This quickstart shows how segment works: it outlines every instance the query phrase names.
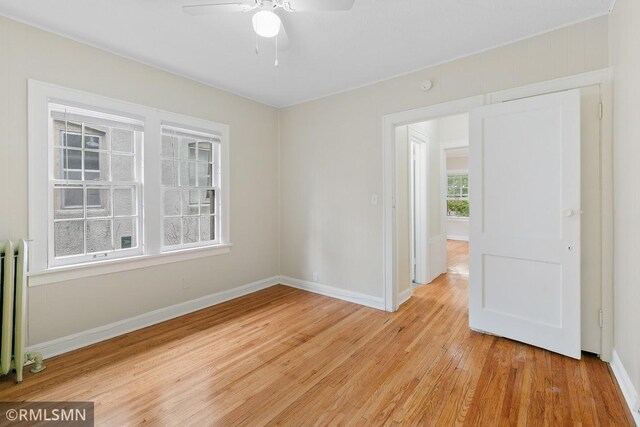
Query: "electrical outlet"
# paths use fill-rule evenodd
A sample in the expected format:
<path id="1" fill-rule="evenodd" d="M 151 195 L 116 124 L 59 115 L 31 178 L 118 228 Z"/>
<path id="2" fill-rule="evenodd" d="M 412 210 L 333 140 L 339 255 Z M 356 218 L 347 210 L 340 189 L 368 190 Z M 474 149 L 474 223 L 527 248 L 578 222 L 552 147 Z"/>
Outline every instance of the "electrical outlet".
<path id="1" fill-rule="evenodd" d="M 189 282 L 185 279 L 183 277 L 182 282 L 182 288 L 185 289 L 189 289 L 190 287 L 190 286 Z"/>
<path id="2" fill-rule="evenodd" d="M 318 272 L 313 272 L 313 280 L 314 282 L 318 282 L 319 278 Z"/>

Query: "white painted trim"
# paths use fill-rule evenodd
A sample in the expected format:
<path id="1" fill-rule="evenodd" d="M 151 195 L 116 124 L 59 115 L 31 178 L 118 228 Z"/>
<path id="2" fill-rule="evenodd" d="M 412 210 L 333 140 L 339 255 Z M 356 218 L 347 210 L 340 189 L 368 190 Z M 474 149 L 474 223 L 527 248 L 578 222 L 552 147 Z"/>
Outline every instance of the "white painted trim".
<path id="1" fill-rule="evenodd" d="M 406 302 L 412 297 L 413 289 L 413 283 L 411 287 L 399 293 L 399 306 L 400 306 Z"/>
<path id="2" fill-rule="evenodd" d="M 90 277 L 137 269 L 150 267 L 158 265 L 202 258 L 229 253 L 233 244 L 226 244 L 204 247 L 198 247 L 150 255 L 142 255 L 128 258 L 107 260 L 53 268 L 44 271 L 28 273 L 28 286 L 31 287 L 44 285 L 82 278 Z"/>
<path id="3" fill-rule="evenodd" d="M 636 425 L 640 426 L 640 396 L 634 386 L 624 366 L 615 349 L 612 350 L 612 358 L 610 365 L 615 378 L 619 385 L 626 402 L 635 421 Z"/>
<path id="4" fill-rule="evenodd" d="M 215 242 L 217 249 L 204 245 L 202 250 L 219 253 L 229 252 L 230 242 L 229 206 L 230 200 L 229 125 L 184 115 L 52 84 L 28 79 L 28 231 L 30 242 L 29 268 L 33 277 L 31 284 L 43 284 L 75 277 L 87 277 L 80 274 L 54 277 L 48 274 L 53 271 L 70 271 L 76 267 L 100 265 L 100 274 L 154 265 L 150 257 L 164 254 L 162 243 L 162 216 L 160 154 L 160 129 L 163 122 L 203 131 L 220 136 L 220 152 L 221 174 L 219 187 L 221 192 L 220 227 L 220 240 Z M 144 122 L 144 158 L 139 158 L 143 175 L 140 179 L 144 184 L 139 198 L 138 217 L 142 225 L 139 229 L 139 252 L 131 256 L 118 256 L 117 253 L 103 264 L 91 262 L 80 262 L 66 266 L 53 266 L 53 236 L 50 225 L 52 201 L 52 189 L 46 197 L 42 196 L 44 185 L 51 181 L 49 140 L 49 101 L 97 109 L 106 113 L 120 115 Z M 174 260 L 190 259 L 183 250 L 188 248 L 180 247 L 170 251 L 171 255 L 178 252 L 183 254 Z M 120 270 L 104 267 L 107 261 L 112 261 L 114 267 L 117 261 L 125 262 Z M 43 279 L 36 279 L 34 273 L 44 273 Z M 191 258 L 205 256 L 199 253 Z M 139 259 L 145 260 L 141 265 Z"/>
<path id="5" fill-rule="evenodd" d="M 410 159 L 410 213 L 410 240 L 411 244 L 410 251 L 412 269 L 416 269 L 411 274 L 412 280 L 419 283 L 424 282 L 429 275 L 429 261 L 430 253 L 427 239 L 428 221 L 429 179 L 428 169 L 429 157 L 428 147 L 429 141 L 427 136 L 409 126 L 408 131 L 408 136 Z"/>
<path id="6" fill-rule="evenodd" d="M 306 291 L 338 299 L 381 310 L 384 310 L 384 303 L 383 298 L 370 296 L 368 295 L 352 291 L 345 290 L 341 288 L 315 282 L 311 282 L 286 276 L 279 276 L 280 284 Z"/>
<path id="7" fill-rule="evenodd" d="M 67 336 L 42 343 L 28 346 L 27 352 L 41 352 L 44 358 L 48 358 L 72 351 L 90 345 L 153 325 L 181 316 L 273 286 L 279 283 L 279 278 L 276 276 L 241 286 L 211 294 L 203 297 L 162 308 L 140 315 Z"/>
<path id="8" fill-rule="evenodd" d="M 461 235 L 447 235 L 446 239 L 448 240 L 461 241 L 469 241 L 469 236 Z"/>
<path id="9" fill-rule="evenodd" d="M 391 312 L 397 310 L 398 293 L 395 281 L 396 262 L 395 256 L 395 128 L 398 126 L 427 121 L 447 116 L 464 113 L 468 113 L 471 109 L 484 105 L 485 97 L 482 95 L 463 99 L 391 114 L 383 116 L 383 151 L 383 191 L 382 195 L 383 205 L 383 293 L 384 309 Z"/>
<path id="10" fill-rule="evenodd" d="M 599 85 L 612 79 L 612 70 L 609 68 L 599 70 L 551 80 L 515 88 L 490 93 L 486 95 L 486 103 L 490 104 L 509 101 L 523 98 L 580 88 L 595 85 Z"/>

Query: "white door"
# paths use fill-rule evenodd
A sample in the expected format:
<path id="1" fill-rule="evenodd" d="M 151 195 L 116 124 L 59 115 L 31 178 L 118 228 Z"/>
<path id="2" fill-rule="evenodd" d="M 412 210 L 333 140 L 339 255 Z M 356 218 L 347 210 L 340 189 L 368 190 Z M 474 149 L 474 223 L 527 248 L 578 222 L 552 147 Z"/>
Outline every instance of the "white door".
<path id="1" fill-rule="evenodd" d="M 580 172 L 580 91 L 574 90 L 481 107 L 471 112 L 470 127 L 470 275 L 469 304 L 471 328 L 523 342 L 579 359 L 581 355 L 580 294 L 581 225 Z"/>

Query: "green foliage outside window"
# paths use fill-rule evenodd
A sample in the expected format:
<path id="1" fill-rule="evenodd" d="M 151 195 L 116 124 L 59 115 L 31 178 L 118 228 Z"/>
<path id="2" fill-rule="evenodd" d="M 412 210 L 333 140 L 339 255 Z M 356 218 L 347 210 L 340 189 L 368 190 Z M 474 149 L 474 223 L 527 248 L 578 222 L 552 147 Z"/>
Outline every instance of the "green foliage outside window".
<path id="1" fill-rule="evenodd" d="M 469 200 L 447 200 L 447 207 L 449 216 L 463 217 L 469 217 Z"/>
<path id="2" fill-rule="evenodd" d="M 453 174 L 448 176 L 447 206 L 448 216 L 457 217 L 469 217 L 469 205 L 468 196 L 469 180 L 467 174 Z"/>

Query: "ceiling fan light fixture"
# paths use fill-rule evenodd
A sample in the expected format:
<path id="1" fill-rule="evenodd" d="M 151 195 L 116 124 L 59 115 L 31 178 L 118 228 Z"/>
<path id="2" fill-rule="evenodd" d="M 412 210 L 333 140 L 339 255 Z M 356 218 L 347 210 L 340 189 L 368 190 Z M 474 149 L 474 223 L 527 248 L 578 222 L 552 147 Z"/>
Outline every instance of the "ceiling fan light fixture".
<path id="1" fill-rule="evenodd" d="M 267 38 L 275 37 L 279 33 L 281 25 L 281 21 L 279 17 L 273 12 L 269 10 L 261 10 L 254 14 L 252 19 L 253 25 L 254 30 L 259 36 Z"/>

